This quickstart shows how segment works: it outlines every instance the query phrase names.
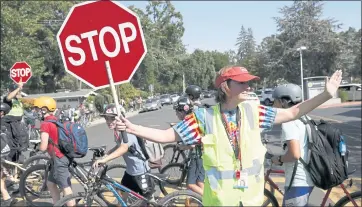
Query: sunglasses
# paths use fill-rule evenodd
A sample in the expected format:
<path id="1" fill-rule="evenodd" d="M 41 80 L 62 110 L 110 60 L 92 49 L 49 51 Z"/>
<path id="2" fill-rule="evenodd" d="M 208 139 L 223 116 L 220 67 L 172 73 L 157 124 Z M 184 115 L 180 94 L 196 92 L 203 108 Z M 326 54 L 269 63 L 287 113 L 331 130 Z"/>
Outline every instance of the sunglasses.
<path id="1" fill-rule="evenodd" d="M 112 122 L 116 120 L 114 116 L 106 116 L 104 117 L 106 121 L 111 121 Z"/>

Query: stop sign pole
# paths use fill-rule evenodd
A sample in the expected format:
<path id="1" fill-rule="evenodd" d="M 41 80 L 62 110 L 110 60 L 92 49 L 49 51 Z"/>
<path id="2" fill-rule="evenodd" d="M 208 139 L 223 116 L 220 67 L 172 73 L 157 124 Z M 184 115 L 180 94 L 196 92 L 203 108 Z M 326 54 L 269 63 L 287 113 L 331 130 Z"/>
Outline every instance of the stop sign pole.
<path id="1" fill-rule="evenodd" d="M 115 86 L 112 74 L 110 65 L 109 61 L 106 61 L 105 64 L 105 66 L 109 80 L 110 85 L 112 93 L 116 106 L 116 108 L 117 114 L 122 116 L 120 109 L 118 100 L 118 96 L 116 92 Z"/>

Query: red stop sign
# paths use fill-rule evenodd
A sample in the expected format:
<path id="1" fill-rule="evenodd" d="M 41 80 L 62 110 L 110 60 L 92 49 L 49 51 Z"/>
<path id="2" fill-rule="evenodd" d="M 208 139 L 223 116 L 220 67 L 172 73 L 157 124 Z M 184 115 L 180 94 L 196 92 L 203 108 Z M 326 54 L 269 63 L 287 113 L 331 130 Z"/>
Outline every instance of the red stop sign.
<path id="1" fill-rule="evenodd" d="M 95 89 L 102 88 L 110 85 L 105 66 L 105 62 L 109 61 L 113 78 L 115 84 L 118 84 L 130 81 L 133 75 L 146 54 L 147 51 L 142 30 L 139 19 L 134 12 L 116 2 L 105 0 L 107 1 L 86 2 L 78 4 L 72 7 L 57 35 L 58 43 L 66 71 Z"/>
<path id="2" fill-rule="evenodd" d="M 19 83 L 21 78 L 21 80 L 24 84 L 25 83 L 31 78 L 32 74 L 31 67 L 25 62 L 16 62 L 10 69 L 10 77 L 14 82 Z"/>

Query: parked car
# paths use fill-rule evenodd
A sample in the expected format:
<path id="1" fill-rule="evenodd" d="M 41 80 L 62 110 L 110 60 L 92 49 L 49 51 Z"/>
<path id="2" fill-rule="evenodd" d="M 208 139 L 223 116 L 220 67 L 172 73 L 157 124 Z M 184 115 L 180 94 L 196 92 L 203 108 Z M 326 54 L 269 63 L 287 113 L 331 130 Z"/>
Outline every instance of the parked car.
<path id="1" fill-rule="evenodd" d="M 177 101 L 180 97 L 178 94 L 173 94 L 171 95 L 170 95 L 172 103 L 176 103 Z"/>
<path id="2" fill-rule="evenodd" d="M 172 100 L 170 95 L 168 94 L 163 94 L 165 95 L 161 95 L 160 98 L 162 106 L 165 105 L 170 105 L 172 104 Z"/>
<path id="3" fill-rule="evenodd" d="M 247 102 L 254 102 L 258 104 L 260 104 L 260 102 L 259 98 L 257 94 L 252 92 L 250 92 L 248 93 L 249 99 L 248 98 Z"/>
<path id="4" fill-rule="evenodd" d="M 348 101 L 360 101 L 361 99 L 361 92 L 362 94 L 361 88 L 361 84 L 344 84 L 339 86 L 339 90 L 342 90 L 347 92 L 348 94 Z"/>
<path id="5" fill-rule="evenodd" d="M 160 99 L 152 98 L 154 99 L 149 99 L 145 101 L 145 105 L 144 103 L 142 110 L 141 108 L 140 112 L 144 112 L 157 110 L 162 108 L 162 105 Z"/>
<path id="6" fill-rule="evenodd" d="M 211 91 L 204 91 L 203 94 L 204 94 L 204 98 L 212 98 L 213 96 L 213 92 Z"/>
<path id="7" fill-rule="evenodd" d="M 274 101 L 274 98 L 272 96 L 274 90 L 270 88 L 267 88 L 263 90 L 261 89 L 262 90 L 257 90 L 256 93 L 261 103 L 262 103 L 268 106 L 272 105 Z"/>

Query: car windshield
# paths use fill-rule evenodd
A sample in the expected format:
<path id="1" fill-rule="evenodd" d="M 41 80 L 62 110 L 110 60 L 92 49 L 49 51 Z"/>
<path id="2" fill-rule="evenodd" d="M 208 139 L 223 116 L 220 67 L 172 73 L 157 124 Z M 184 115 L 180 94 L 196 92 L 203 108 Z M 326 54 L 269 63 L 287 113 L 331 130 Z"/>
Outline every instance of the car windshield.
<path id="1" fill-rule="evenodd" d="M 163 95 L 159 98 L 168 98 L 170 96 L 168 95 Z"/>
<path id="2" fill-rule="evenodd" d="M 178 94 L 174 94 L 169 97 L 176 97 L 177 95 Z"/>
<path id="3" fill-rule="evenodd" d="M 146 103 L 150 103 L 154 102 L 154 99 L 150 99 L 146 100 Z"/>

